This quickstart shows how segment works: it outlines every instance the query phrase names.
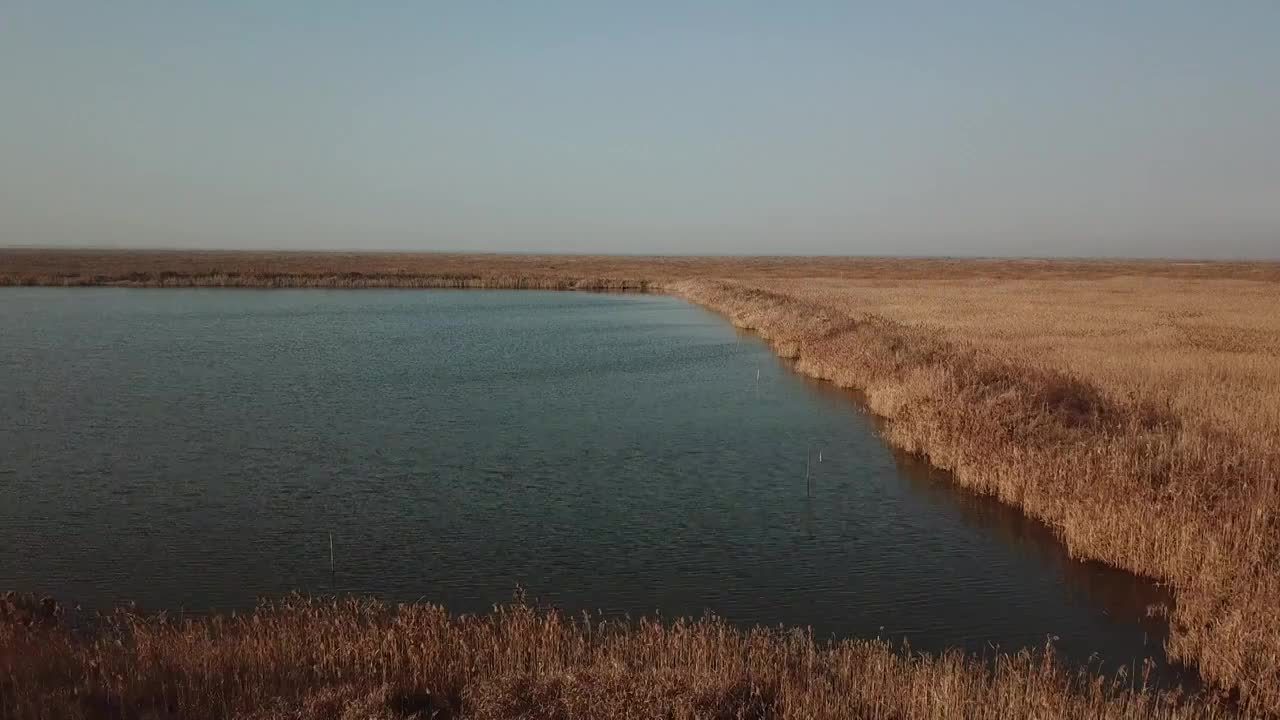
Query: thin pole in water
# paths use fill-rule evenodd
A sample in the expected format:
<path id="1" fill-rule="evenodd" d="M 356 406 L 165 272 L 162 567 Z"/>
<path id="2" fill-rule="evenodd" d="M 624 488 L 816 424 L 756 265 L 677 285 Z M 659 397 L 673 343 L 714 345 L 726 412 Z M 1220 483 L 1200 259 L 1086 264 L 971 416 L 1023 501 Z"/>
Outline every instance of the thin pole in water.
<path id="1" fill-rule="evenodd" d="M 331 576 L 331 584 L 335 576 L 334 552 L 333 533 L 330 531 L 329 536 L 330 564 Z"/>
<path id="2" fill-rule="evenodd" d="M 811 497 L 812 491 L 812 485 L 810 471 L 810 467 L 811 455 L 808 446 L 806 448 L 806 472 L 805 476 L 806 482 L 806 497 Z"/>

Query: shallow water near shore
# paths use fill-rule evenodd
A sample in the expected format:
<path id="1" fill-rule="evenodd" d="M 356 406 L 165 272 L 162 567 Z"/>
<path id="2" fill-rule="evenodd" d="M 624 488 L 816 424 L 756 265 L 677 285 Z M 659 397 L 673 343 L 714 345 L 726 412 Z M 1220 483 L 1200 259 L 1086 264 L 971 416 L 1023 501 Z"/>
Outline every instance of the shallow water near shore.
<path id="1" fill-rule="evenodd" d="M 943 474 L 886 446 L 850 394 L 790 372 L 760 339 L 738 332 L 715 314 L 671 297 L 518 291 L 163 290 L 0 288 L 0 551 L 0 589 L 34 590 L 99 609 L 129 599 L 148 609 L 240 609 L 286 591 L 373 593 L 391 600 L 427 599 L 459 612 L 482 612 L 523 586 L 530 599 L 569 611 L 675 617 L 712 611 L 736 624 L 811 626 L 816 636 L 905 638 L 917 650 L 1041 647 L 1048 636 L 1071 661 L 1112 670 L 1163 658 L 1164 625 L 1146 616 L 1148 606 L 1169 601 L 1163 590 L 1128 573 L 1071 559 L 1047 529 L 998 502 L 953 488 Z"/>

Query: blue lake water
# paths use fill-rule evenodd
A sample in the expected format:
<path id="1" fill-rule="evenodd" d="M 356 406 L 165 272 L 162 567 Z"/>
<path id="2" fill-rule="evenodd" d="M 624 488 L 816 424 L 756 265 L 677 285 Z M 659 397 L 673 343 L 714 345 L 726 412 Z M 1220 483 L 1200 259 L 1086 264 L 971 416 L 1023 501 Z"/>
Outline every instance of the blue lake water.
<path id="1" fill-rule="evenodd" d="M 817 636 L 906 638 L 920 650 L 1039 647 L 1049 635 L 1073 661 L 1097 655 L 1108 669 L 1162 655 L 1163 627 L 1145 616 L 1147 605 L 1168 600 L 1159 589 L 1128 574 L 1070 559 L 1046 529 L 998 503 L 956 490 L 944 476 L 888 448 L 849 395 L 790 372 L 762 342 L 707 311 L 665 296 L 489 291 L 160 290 L 11 288 L 0 293 L 0 588 L 41 592 L 96 608 L 127 600 L 152 609 L 231 609 L 291 590 L 371 593 L 395 600 L 426 598 L 460 612 L 478 612 L 510 599 L 518 585 L 534 600 L 573 612 L 676 616 L 713 612 L 737 624 L 810 625 Z"/>

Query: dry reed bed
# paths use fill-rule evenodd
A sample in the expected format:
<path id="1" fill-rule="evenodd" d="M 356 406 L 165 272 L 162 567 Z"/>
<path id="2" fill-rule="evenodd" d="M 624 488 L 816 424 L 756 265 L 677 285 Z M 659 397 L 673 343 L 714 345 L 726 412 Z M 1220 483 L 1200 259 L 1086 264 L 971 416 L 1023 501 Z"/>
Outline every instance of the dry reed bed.
<path id="1" fill-rule="evenodd" d="M 1280 710 L 1280 454 L 1276 446 L 1257 442 L 1259 435 L 1197 422 L 1167 405 L 1141 399 L 1121 401 L 1083 377 L 1050 367 L 1022 364 L 951 341 L 937 332 L 871 315 L 852 316 L 825 305 L 735 282 L 690 281 L 673 285 L 674 292 L 728 315 L 736 325 L 760 332 L 803 373 L 864 391 L 872 411 L 888 419 L 888 440 L 952 472 L 960 484 L 1017 506 L 1056 529 L 1074 555 L 1096 559 L 1168 582 L 1177 590 L 1169 649 L 1171 656 L 1196 664 L 1206 680 L 1239 690 L 1254 706 Z"/>
<path id="2" fill-rule="evenodd" d="M 63 284 L 303 286 L 445 286 L 657 289 L 702 304 L 763 335 L 802 372 L 864 391 L 874 411 L 888 419 L 887 439 L 953 472 L 959 484 L 1013 504 L 1053 527 L 1075 556 L 1096 559 L 1167 582 L 1176 590 L 1169 654 L 1197 665 L 1206 681 L 1238 692 L 1248 706 L 1280 712 L 1280 287 L 1280 264 L 1051 261 L 979 261 L 807 258 L 608 258 L 581 256 L 364 255 L 0 251 L 0 284 Z"/>
<path id="3" fill-rule="evenodd" d="M 52 615 L 11 598 L 0 606 L 0 717 L 22 720 L 41 718 L 148 718 L 298 720 L 406 718 L 834 718 L 1211 718 L 1232 716 L 1232 710 L 1213 697 L 1185 696 L 1148 689 L 1141 677 L 1104 677 L 1063 669 L 1046 652 L 996 656 L 989 663 L 954 652 L 919 656 L 872 639 L 819 644 L 802 630 L 738 630 L 712 617 L 694 622 L 606 622 L 596 618 L 569 619 L 520 604 L 496 609 L 490 615 L 451 617 L 441 607 L 419 604 L 390 607 L 368 600 L 318 601 L 292 597 L 244 615 L 178 619 L 121 612 L 107 617 L 96 631 L 76 633 Z"/>

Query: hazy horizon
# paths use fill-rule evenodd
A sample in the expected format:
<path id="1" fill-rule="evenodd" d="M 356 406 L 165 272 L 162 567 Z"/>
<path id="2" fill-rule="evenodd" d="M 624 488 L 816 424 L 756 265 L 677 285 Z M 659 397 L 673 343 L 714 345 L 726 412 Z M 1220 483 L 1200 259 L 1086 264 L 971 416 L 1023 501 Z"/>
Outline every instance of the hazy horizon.
<path id="1" fill-rule="evenodd" d="M 1280 237 L 1280 4 L 1269 2 L 1198 3 L 1139 1 L 1078 7 L 1033 7 L 991 0 L 965 5 L 917 2 L 877 8 L 818 2 L 786 7 L 752 3 L 655 4 L 626 8 L 563 2 L 530 7 L 475 2 L 458 7 L 283 2 L 274 4 L 20 2 L 0 10 L 0 247 L 674 254 L 1278 259 Z"/>

